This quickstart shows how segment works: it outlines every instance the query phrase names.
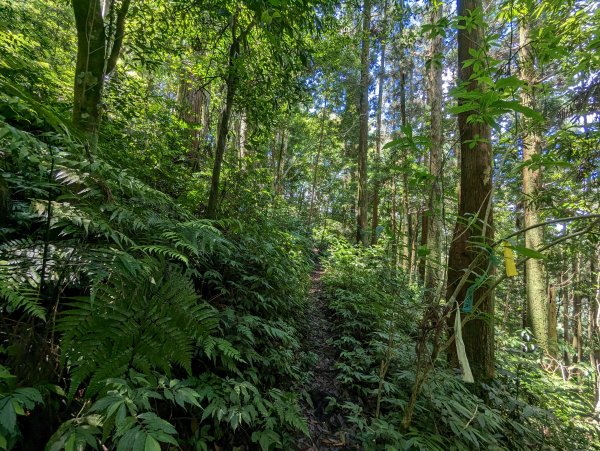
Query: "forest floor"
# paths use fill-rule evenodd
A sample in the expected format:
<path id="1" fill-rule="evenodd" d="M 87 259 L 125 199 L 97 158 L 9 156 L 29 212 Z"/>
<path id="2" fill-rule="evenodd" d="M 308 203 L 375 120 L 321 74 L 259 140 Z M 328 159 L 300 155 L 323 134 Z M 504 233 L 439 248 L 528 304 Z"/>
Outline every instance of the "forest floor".
<path id="1" fill-rule="evenodd" d="M 348 434 L 344 431 L 347 427 L 343 416 L 335 411 L 329 411 L 327 407 L 332 397 L 339 401 L 344 394 L 336 377 L 335 363 L 336 359 L 336 351 L 332 343 L 334 336 L 332 328 L 331 313 L 322 294 L 322 285 L 321 278 L 323 271 L 317 266 L 311 277 L 311 287 L 309 293 L 309 305 L 307 315 L 307 331 L 306 342 L 307 350 L 313 352 L 316 356 L 316 362 L 312 370 L 312 375 L 305 388 L 312 402 L 304 402 L 304 413 L 308 421 L 310 437 L 304 437 L 298 441 L 299 449 L 305 451 L 340 450 L 354 449 L 348 441 Z"/>

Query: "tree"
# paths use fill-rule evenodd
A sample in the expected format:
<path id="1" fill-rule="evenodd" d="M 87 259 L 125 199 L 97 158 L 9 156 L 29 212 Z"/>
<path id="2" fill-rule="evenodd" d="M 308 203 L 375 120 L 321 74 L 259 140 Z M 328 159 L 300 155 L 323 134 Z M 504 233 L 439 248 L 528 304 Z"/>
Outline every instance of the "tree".
<path id="1" fill-rule="evenodd" d="M 430 1 L 431 14 L 430 24 L 431 28 L 430 58 L 429 63 L 428 95 L 431 112 L 430 134 L 431 144 L 429 156 L 429 171 L 432 177 L 431 189 L 428 201 L 425 240 L 429 253 L 425 269 L 424 285 L 433 296 L 442 283 L 443 271 L 441 264 L 441 244 L 443 220 L 441 208 L 442 204 L 442 161 L 443 157 L 442 112 L 442 102 L 443 94 L 442 79 L 443 43 L 442 38 L 444 33 L 439 24 L 442 18 L 443 8 L 443 3 L 438 0 Z"/>
<path id="2" fill-rule="evenodd" d="M 216 219 L 219 200 L 219 185 L 224 154 L 228 136 L 235 95 L 239 83 L 238 66 L 238 61 L 241 45 L 255 26 L 254 20 L 244 27 L 239 24 L 240 14 L 237 10 L 232 16 L 230 23 L 231 42 L 229 46 L 228 57 L 228 64 L 225 79 L 226 98 L 219 122 L 213 167 L 211 178 L 210 190 L 206 214 L 208 218 Z"/>
<path id="3" fill-rule="evenodd" d="M 494 377 L 495 350 L 494 341 L 494 293 L 489 293 L 485 281 L 489 275 L 491 268 L 489 245 L 493 238 L 492 183 L 492 157 L 491 134 L 489 125 L 478 117 L 476 111 L 469 109 L 458 114 L 458 124 L 460 139 L 460 186 L 458 216 L 449 253 L 447 298 L 451 299 L 465 271 L 473 271 L 468 283 L 460 289 L 456 298 L 460 307 L 465 308 L 469 288 L 477 288 L 471 292 L 473 311 L 469 313 L 468 320 L 462 331 L 466 352 L 475 380 L 483 381 Z M 459 95 L 459 107 L 465 104 L 465 97 L 481 94 L 482 87 L 472 64 L 465 64 L 473 58 L 472 53 L 480 54 L 483 43 L 483 13 L 481 0 L 458 0 L 458 59 L 460 91 Z M 456 355 L 450 352 L 451 359 L 456 365 Z"/>
<path id="4" fill-rule="evenodd" d="M 376 155 L 375 153 L 378 171 L 381 163 L 382 131 L 383 101 L 385 77 L 385 72 L 387 36 L 387 16 L 388 4 L 386 0 L 383 7 L 382 28 L 380 42 L 380 65 L 378 77 L 377 111 L 376 126 Z M 378 239 L 379 213 L 379 195 L 381 182 L 376 174 L 373 190 L 372 223 L 371 234 L 371 243 L 376 244 Z"/>
<path id="5" fill-rule="evenodd" d="M 96 148 L 101 117 L 101 106 L 103 89 L 106 79 L 115 69 L 122 45 L 125 32 L 125 22 L 131 0 L 124 0 L 106 3 L 100 0 L 72 0 L 77 32 L 77 54 L 74 84 L 73 126 L 84 133 L 92 151 Z"/>
<path id="6" fill-rule="evenodd" d="M 359 124 L 358 159 L 358 202 L 357 225 L 357 242 L 365 246 L 369 246 L 368 211 L 368 152 L 369 118 L 369 104 L 368 93 L 370 81 L 369 67 L 370 39 L 371 5 L 371 0 L 364 0 L 362 15 L 360 77 Z"/>
<path id="7" fill-rule="evenodd" d="M 556 323 L 550 323 L 550 306 L 547 294 L 545 265 L 543 259 L 532 259 L 527 260 L 525 275 L 527 303 L 529 319 L 534 335 L 542 348 L 552 356 L 557 356 L 558 346 L 556 339 L 551 339 L 552 334 L 550 328 L 556 328 Z M 522 121 L 523 133 L 522 159 L 525 164 L 522 171 L 523 193 L 524 228 L 528 228 L 540 222 L 540 218 L 538 210 L 539 194 L 542 187 L 542 177 L 541 166 L 536 167 L 531 165 L 535 160 L 540 158 L 542 153 L 542 134 L 541 125 L 534 119 L 524 116 Z M 525 84 L 522 90 L 522 105 L 537 111 L 536 84 L 540 81 L 537 73 L 534 43 L 530 14 L 524 14 L 519 21 L 520 50 L 519 55 L 520 75 Z M 543 228 L 535 227 L 525 231 L 525 247 L 532 249 L 539 249 L 543 243 Z"/>

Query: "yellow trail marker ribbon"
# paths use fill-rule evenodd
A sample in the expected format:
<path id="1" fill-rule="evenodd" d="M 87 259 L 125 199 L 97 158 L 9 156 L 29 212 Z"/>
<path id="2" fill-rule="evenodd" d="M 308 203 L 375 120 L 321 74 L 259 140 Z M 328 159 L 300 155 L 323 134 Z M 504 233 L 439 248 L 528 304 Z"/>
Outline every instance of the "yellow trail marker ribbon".
<path id="1" fill-rule="evenodd" d="M 513 251 L 509 242 L 504 240 L 503 245 L 504 260 L 505 264 L 506 274 L 509 277 L 513 277 L 518 275 L 515 262 L 514 257 Z"/>

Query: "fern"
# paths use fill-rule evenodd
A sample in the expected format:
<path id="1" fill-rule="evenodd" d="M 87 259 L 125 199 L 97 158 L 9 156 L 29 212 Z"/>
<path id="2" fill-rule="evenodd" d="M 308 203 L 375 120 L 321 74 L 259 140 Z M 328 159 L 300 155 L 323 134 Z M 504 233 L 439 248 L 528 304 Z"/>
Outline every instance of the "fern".
<path id="1" fill-rule="evenodd" d="M 216 317 L 213 309 L 197 297 L 191 279 L 174 265 L 155 260 L 147 260 L 148 273 L 132 274 L 123 267 L 116 265 L 111 276 L 92 287 L 92 296 L 73 299 L 68 303 L 69 307 L 62 315 L 57 328 L 64 333 L 62 341 L 63 359 L 72 371 L 70 392 L 71 397 L 79 385 L 89 380 L 86 395 L 91 396 L 102 388 L 102 380 L 123 375 L 130 369 L 136 369 L 142 372 L 158 369 L 169 375 L 172 365 L 178 365 L 190 373 L 196 342 L 205 338 L 216 329 Z"/>

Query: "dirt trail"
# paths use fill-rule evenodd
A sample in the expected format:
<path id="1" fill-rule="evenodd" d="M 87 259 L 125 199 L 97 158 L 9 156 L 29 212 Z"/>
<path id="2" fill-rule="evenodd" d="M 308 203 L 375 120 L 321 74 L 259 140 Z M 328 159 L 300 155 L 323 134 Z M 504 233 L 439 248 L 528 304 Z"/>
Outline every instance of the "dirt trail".
<path id="1" fill-rule="evenodd" d="M 307 402 L 304 408 L 306 417 L 308 421 L 311 437 L 302 439 L 298 444 L 298 449 L 305 451 L 338 450 L 353 449 L 348 446 L 347 437 L 344 431 L 344 417 L 338 413 L 326 412 L 330 397 L 340 399 L 342 395 L 342 390 L 336 378 L 336 371 L 334 366 L 336 359 L 336 352 L 331 342 L 333 338 L 331 319 L 331 314 L 322 295 L 322 285 L 321 278 L 323 271 L 318 267 L 312 275 L 311 288 L 309 294 L 309 300 L 307 342 L 308 350 L 314 352 L 317 356 L 317 361 L 312 371 L 312 376 L 306 388 L 312 400 L 312 407 Z"/>

